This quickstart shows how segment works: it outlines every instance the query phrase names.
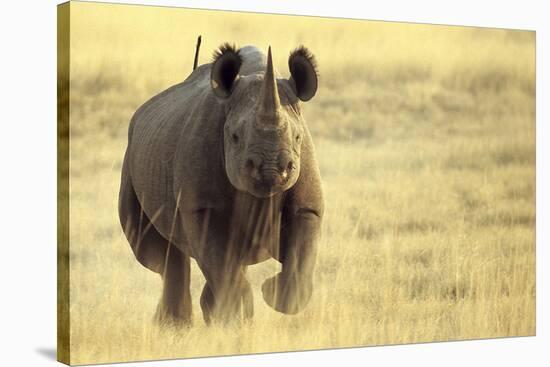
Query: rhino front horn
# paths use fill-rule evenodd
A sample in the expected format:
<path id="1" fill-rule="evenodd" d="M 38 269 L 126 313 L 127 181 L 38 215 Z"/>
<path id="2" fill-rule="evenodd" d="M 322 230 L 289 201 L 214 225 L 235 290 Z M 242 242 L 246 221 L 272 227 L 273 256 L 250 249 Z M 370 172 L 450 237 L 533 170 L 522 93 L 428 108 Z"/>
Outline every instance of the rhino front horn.
<path id="1" fill-rule="evenodd" d="M 259 97 L 259 117 L 263 124 L 272 124 L 276 125 L 278 123 L 277 112 L 280 107 L 280 101 L 278 92 L 276 79 L 274 71 L 271 51 L 271 47 L 269 45 L 268 52 L 266 70 L 264 76 L 264 78 Z"/>

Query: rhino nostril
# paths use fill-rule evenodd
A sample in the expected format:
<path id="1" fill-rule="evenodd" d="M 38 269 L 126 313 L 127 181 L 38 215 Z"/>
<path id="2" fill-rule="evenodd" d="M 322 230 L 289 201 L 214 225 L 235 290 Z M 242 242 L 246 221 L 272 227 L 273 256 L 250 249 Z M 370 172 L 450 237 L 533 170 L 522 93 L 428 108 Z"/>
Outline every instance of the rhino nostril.
<path id="1" fill-rule="evenodd" d="M 249 170 L 251 170 L 255 168 L 255 165 L 253 160 L 251 159 L 247 159 L 245 163 L 245 167 Z"/>
<path id="2" fill-rule="evenodd" d="M 292 171 L 294 169 L 294 165 L 293 161 L 289 161 L 286 168 L 287 171 Z"/>

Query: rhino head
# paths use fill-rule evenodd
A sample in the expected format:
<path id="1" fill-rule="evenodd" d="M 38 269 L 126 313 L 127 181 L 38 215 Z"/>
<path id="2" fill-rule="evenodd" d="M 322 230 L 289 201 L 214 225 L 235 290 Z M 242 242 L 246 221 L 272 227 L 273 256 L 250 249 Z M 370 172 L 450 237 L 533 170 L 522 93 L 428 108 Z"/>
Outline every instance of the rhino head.
<path id="1" fill-rule="evenodd" d="M 300 110 L 300 101 L 308 101 L 315 95 L 317 88 L 317 76 L 316 65 L 313 55 L 304 47 L 299 47 L 291 53 L 288 61 L 291 77 L 287 79 L 276 78 L 270 46 L 264 71 L 242 75 L 238 74 L 244 61 L 239 51 L 228 45 L 223 45 L 215 55 L 215 59 L 211 71 L 211 85 L 215 95 L 224 102 L 225 122 L 223 131 L 224 161 L 227 176 L 232 185 L 238 190 L 247 192 L 258 198 L 266 198 L 289 189 L 296 183 L 300 174 L 300 160 L 302 143 L 306 134 L 306 126 Z"/>

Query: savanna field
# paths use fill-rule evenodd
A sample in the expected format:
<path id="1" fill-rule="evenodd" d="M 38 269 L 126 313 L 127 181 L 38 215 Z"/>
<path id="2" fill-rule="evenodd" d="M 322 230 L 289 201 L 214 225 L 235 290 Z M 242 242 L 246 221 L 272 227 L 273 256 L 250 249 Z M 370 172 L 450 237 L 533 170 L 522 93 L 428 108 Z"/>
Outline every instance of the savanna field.
<path id="1" fill-rule="evenodd" d="M 70 126 L 70 236 L 71 362 L 75 364 L 375 345 L 535 335 L 535 32 L 407 24 L 320 18 L 83 3 L 71 4 Z M 128 124 L 134 111 L 150 97 L 186 78 L 191 73 L 197 35 L 203 38 L 199 63 L 210 62 L 212 51 L 225 41 L 267 49 L 270 44 L 280 76 L 288 77 L 287 57 L 292 49 L 303 43 L 317 56 L 321 81 L 316 97 L 302 107 L 315 143 L 324 187 L 326 207 L 312 299 L 305 311 L 293 317 L 277 313 L 263 302 L 260 287 L 264 280 L 278 272 L 280 265 L 273 260 L 249 267 L 248 276 L 256 296 L 254 321 L 238 325 L 205 327 L 198 302 L 204 279 L 195 262 L 192 266 L 193 327 L 189 329 L 160 329 L 151 322 L 163 285 L 159 276 L 138 264 L 120 227 L 117 209 L 121 164 L 127 141 Z"/>

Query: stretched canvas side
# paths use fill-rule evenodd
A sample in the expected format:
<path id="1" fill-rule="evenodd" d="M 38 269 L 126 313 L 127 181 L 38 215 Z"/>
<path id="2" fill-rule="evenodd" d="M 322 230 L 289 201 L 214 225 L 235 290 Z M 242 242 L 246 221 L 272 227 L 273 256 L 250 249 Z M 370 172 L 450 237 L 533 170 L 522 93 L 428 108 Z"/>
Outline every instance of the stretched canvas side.
<path id="1" fill-rule="evenodd" d="M 57 360 L 66 364 L 70 364 L 70 297 L 69 286 L 70 282 L 69 259 L 69 128 L 70 64 L 69 60 L 70 50 L 70 3 L 59 4 L 57 10 L 58 19 L 57 28 L 57 101 L 58 105 L 57 114 L 57 202 L 58 209 L 57 214 L 57 231 L 58 237 L 57 250 Z"/>

